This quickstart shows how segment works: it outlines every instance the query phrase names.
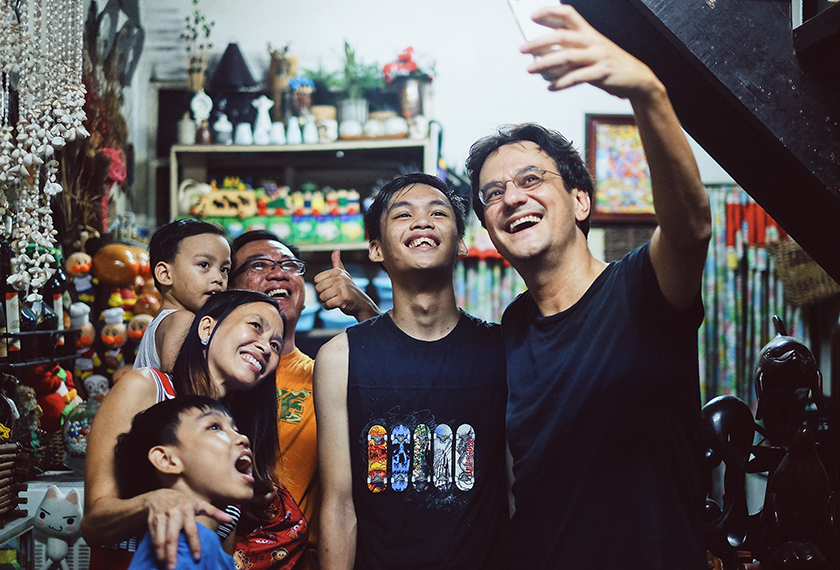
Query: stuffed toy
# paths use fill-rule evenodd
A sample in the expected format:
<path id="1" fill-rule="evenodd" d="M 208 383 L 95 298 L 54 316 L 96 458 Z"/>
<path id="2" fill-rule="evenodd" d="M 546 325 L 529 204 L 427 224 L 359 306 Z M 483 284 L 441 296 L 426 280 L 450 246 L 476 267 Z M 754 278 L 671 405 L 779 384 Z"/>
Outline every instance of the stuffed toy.
<path id="1" fill-rule="evenodd" d="M 127 334 L 128 338 L 132 343 L 131 347 L 125 347 L 124 352 L 128 353 L 128 356 L 132 363 L 134 362 L 140 342 L 149 324 L 154 319 L 149 314 L 138 314 L 130 320 L 127 326 Z"/>
<path id="2" fill-rule="evenodd" d="M 35 390 L 37 402 L 41 409 L 40 426 L 43 431 L 50 433 L 59 430 L 61 415 L 67 405 L 63 396 L 68 392 L 64 383 L 58 374 L 60 367 L 56 364 L 43 364 L 28 367 L 22 375 L 22 381 Z"/>
<path id="3" fill-rule="evenodd" d="M 109 391 L 109 383 L 108 378 L 100 374 L 94 374 L 85 379 L 84 384 L 85 389 L 88 395 L 88 400 L 100 402 L 102 401 Z"/>
<path id="4" fill-rule="evenodd" d="M 68 257 L 65 263 L 65 271 L 71 277 L 73 285 L 80 300 L 84 302 L 89 303 L 93 301 L 92 275 L 90 275 L 92 264 L 92 257 L 86 253 L 80 251 L 72 254 Z"/>
<path id="5" fill-rule="evenodd" d="M 56 563 L 60 564 L 62 570 L 69 570 L 66 558 L 70 548 L 75 544 L 81 534 L 80 521 L 83 515 L 79 492 L 72 488 L 66 496 L 61 493 L 55 485 L 51 485 L 48 489 L 33 518 L 34 538 L 45 546 L 46 561 L 40 570 L 47 570 Z"/>

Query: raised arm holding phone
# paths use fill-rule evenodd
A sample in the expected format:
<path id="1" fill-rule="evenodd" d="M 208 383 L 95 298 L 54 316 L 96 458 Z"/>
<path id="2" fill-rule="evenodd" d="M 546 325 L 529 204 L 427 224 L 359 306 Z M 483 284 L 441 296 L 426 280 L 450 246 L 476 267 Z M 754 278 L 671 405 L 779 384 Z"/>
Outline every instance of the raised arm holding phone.
<path id="1" fill-rule="evenodd" d="M 609 265 L 591 255 L 587 242 L 593 190 L 591 178 L 580 155 L 560 133 L 532 124 L 505 126 L 472 146 L 466 167 L 472 182 L 474 208 L 499 252 L 520 274 L 529 288 L 507 308 L 502 320 L 508 371 L 507 437 L 511 454 L 515 508 L 504 542 L 503 566 L 537 568 L 705 568 L 702 525 L 703 498 L 697 330 L 703 318 L 700 286 L 711 227 L 710 208 L 693 155 L 662 83 L 647 66 L 595 30 L 571 6 L 552 4 L 530 14 L 544 32 L 521 46 L 521 52 L 535 56 L 526 69 L 545 78 L 551 92 L 587 83 L 631 102 L 648 162 L 658 226 L 650 242 Z"/>

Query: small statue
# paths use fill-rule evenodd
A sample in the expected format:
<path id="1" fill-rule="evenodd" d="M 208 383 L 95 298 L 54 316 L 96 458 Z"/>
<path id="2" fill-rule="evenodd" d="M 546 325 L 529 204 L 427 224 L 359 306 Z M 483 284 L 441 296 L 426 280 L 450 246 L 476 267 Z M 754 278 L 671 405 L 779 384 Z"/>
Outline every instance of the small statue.
<path id="1" fill-rule="evenodd" d="M 272 125 L 272 121 L 269 112 L 273 105 L 273 101 L 264 95 L 263 95 L 252 101 L 252 105 L 257 109 L 257 116 L 255 124 L 253 137 L 254 143 L 262 145 L 270 143 L 270 133 Z"/>
<path id="2" fill-rule="evenodd" d="M 711 471 L 722 462 L 725 466 L 723 506 L 722 511 L 712 499 L 707 499 L 705 531 L 709 547 L 717 556 L 734 557 L 737 551 L 745 549 L 749 523 L 749 514 L 746 497 L 745 479 L 755 433 L 755 423 L 748 405 L 737 397 L 725 395 L 710 400 L 702 409 L 701 433 L 706 450 L 707 488 L 711 491 Z"/>
<path id="3" fill-rule="evenodd" d="M 824 410 L 822 382 L 822 377 L 813 354 L 801 341 L 787 335 L 783 322 L 775 315 L 773 321 L 778 334 L 760 350 L 755 371 L 755 389 L 758 400 L 756 419 L 763 420 L 769 442 L 774 446 L 789 447 L 795 434 L 802 423 L 810 392 L 818 409 Z"/>

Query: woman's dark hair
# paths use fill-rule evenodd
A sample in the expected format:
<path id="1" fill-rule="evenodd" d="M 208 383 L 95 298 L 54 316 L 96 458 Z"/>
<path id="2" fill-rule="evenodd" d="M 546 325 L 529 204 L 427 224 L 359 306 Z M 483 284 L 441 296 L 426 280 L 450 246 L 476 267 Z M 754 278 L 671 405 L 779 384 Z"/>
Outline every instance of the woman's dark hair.
<path id="1" fill-rule="evenodd" d="M 578 152 L 566 138 L 558 132 L 532 123 L 500 126 L 496 133 L 480 139 L 471 146 L 465 166 L 466 171 L 471 180 L 473 209 L 484 227 L 485 226 L 484 207 L 478 197 L 480 172 L 486 160 L 491 154 L 504 145 L 524 141 L 533 142 L 552 159 L 563 180 L 566 190 L 578 189 L 586 192 L 592 200 L 594 190 L 591 176 Z M 584 235 L 588 236 L 590 221 L 589 218 L 577 223 Z"/>
<path id="2" fill-rule="evenodd" d="M 222 236 L 227 240 L 226 230 L 215 223 L 189 218 L 184 218 L 167 223 L 160 227 L 152 236 L 149 246 L 149 255 L 155 286 L 161 291 L 161 286 L 154 274 L 154 269 L 160 261 L 170 263 L 175 259 L 181 242 L 188 237 L 204 234 L 210 234 Z"/>
<path id="3" fill-rule="evenodd" d="M 219 325 L 237 308 L 250 303 L 261 302 L 271 305 L 280 315 L 285 330 L 286 318 L 274 300 L 264 293 L 246 290 L 229 290 L 212 295 L 197 313 L 182 345 L 172 371 L 172 381 L 177 395 L 195 394 L 216 397 L 215 386 L 210 377 L 206 351 L 199 334 L 199 325 L 202 318 L 208 315 L 217 321 L 210 335 L 210 346 Z M 249 437 L 254 455 L 254 465 L 257 475 L 264 479 L 269 478 L 276 481 L 276 466 L 280 451 L 278 441 L 276 384 L 272 378 L 267 378 L 248 391 L 235 391 L 226 395 L 222 401 L 230 411 L 241 432 Z"/>
<path id="4" fill-rule="evenodd" d="M 445 182 L 435 176 L 421 172 L 414 172 L 397 177 L 390 181 L 379 190 L 370 206 L 364 214 L 364 224 L 368 240 L 381 239 L 381 217 L 394 195 L 413 185 L 424 184 L 439 190 L 449 201 L 455 216 L 456 225 L 459 237 L 463 238 L 465 231 L 465 225 L 467 209 L 464 198 L 460 196 Z"/>
<path id="5" fill-rule="evenodd" d="M 121 498 L 128 499 L 161 488 L 158 471 L 148 459 L 148 451 L 158 445 L 178 445 L 177 430 L 181 423 L 182 413 L 195 408 L 202 411 L 215 410 L 230 416 L 230 412 L 219 402 L 206 396 L 186 395 L 163 401 L 139 413 L 133 418 L 130 431 L 119 435 L 114 453 L 117 479 Z"/>

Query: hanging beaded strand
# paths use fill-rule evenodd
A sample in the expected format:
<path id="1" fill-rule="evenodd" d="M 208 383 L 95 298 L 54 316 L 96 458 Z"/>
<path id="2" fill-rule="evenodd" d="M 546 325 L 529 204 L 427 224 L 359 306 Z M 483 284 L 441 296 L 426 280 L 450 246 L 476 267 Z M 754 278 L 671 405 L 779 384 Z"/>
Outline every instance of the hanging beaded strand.
<path id="1" fill-rule="evenodd" d="M 19 291 L 34 290 L 29 300 L 41 297 L 37 292 L 53 274 L 55 261 L 50 252 L 55 246 L 57 233 L 52 219 L 51 198 L 63 190 L 57 179 L 59 164 L 55 154 L 69 142 L 89 135 L 83 125 L 85 119 L 81 64 L 83 0 L 33 0 L 31 7 L 26 0 L 20 0 L 17 45 L 20 49 L 15 51 L 15 38 L 4 40 L 0 45 L 0 53 L 11 58 L 19 66 L 18 105 L 19 114 L 14 147 L 8 148 L 5 135 L 0 150 L 0 188 L 5 196 L 14 190 L 15 202 L 15 221 L 11 235 L 13 275 L 7 280 Z M 14 29 L 14 14 L 7 0 L 1 0 L 0 15 L 3 19 L 3 32 Z M 3 134 L 12 134 L 14 129 L 7 120 L 8 102 L 4 108 Z M 10 64 L 3 60 L 4 72 Z"/>

